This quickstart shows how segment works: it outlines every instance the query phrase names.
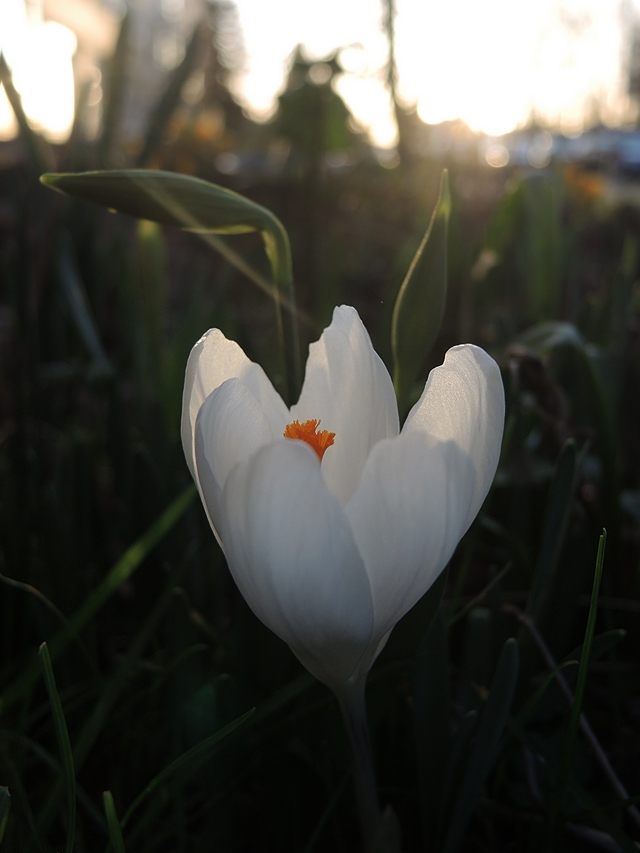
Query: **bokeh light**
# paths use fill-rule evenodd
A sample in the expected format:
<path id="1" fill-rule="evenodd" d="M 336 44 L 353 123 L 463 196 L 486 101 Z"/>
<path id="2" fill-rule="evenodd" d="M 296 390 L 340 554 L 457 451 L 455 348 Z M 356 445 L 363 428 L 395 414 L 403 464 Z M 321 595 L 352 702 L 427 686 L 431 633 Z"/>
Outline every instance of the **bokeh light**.
<path id="1" fill-rule="evenodd" d="M 43 21 L 36 15 L 29 18 L 22 0 L 3 0 L 0 4 L 0 46 L 12 72 L 14 85 L 21 97 L 23 109 L 32 126 L 52 142 L 64 142 L 68 136 L 73 123 L 75 107 L 75 92 L 72 59 L 77 44 L 75 34 L 68 28 L 53 21 Z M 3 88 L 0 103 L 0 138 L 9 139 L 17 130 L 14 116 L 8 104 L 6 94 Z"/>

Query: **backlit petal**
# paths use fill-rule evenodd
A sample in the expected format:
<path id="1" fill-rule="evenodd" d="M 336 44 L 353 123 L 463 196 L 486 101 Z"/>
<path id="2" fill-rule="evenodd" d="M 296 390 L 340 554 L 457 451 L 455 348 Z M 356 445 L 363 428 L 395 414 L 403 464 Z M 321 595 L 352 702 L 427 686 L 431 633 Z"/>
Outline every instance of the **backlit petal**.
<path id="1" fill-rule="evenodd" d="M 194 433 L 196 419 L 201 406 L 210 393 L 227 379 L 239 378 L 257 400 L 270 423 L 274 434 L 282 434 L 288 417 L 287 408 L 260 366 L 250 361 L 238 344 L 227 339 L 219 329 L 211 329 L 193 347 L 187 363 L 183 396 L 181 434 L 186 460 L 192 474 L 196 478 L 194 451 Z"/>
<path id="2" fill-rule="evenodd" d="M 468 527 L 480 509 L 493 480 L 500 455 L 505 413 L 504 389 L 498 365 L 483 349 L 472 345 L 461 345 L 448 350 L 443 365 L 431 371 L 421 398 L 411 411 L 403 428 L 403 433 L 414 431 L 423 432 L 442 441 L 452 440 L 472 458 L 476 473 L 475 484 L 464 529 Z"/>
<path id="3" fill-rule="evenodd" d="M 249 459 L 238 464 L 230 473 L 223 491 L 221 533 L 230 570 L 241 592 L 256 615 L 288 644 L 308 669 L 325 683 L 338 683 L 351 677 L 370 641 L 373 622 L 373 609 L 369 579 L 343 510 L 337 498 L 326 487 L 315 452 L 302 442 L 283 440 L 262 448 Z"/>
<path id="4" fill-rule="evenodd" d="M 262 446 L 273 440 L 271 427 L 261 407 L 249 389 L 239 379 L 228 379 L 209 395 L 201 406 L 196 420 L 195 437 L 195 462 L 201 494 L 212 527 L 220 542 L 218 531 L 220 499 L 223 487 L 230 472 L 237 463 L 253 454 Z"/>
<path id="5" fill-rule="evenodd" d="M 370 338 L 355 309 L 342 305 L 334 310 L 332 322 L 316 343 L 311 344 L 300 401 L 291 408 L 291 418 L 303 422 L 309 419 L 321 419 L 321 428 L 335 433 L 335 444 L 326 451 L 322 464 L 322 472 L 329 487 L 344 505 L 356 488 L 370 450 L 381 439 L 397 435 L 399 427 L 396 401 L 392 382 L 385 365 L 373 349 Z"/>
<path id="6" fill-rule="evenodd" d="M 446 565 L 464 531 L 475 484 L 475 470 L 470 456 L 452 441 L 441 442 L 423 433 L 416 431 L 379 443 L 372 451 L 358 488 L 345 510 L 371 580 L 375 617 L 374 638 L 381 638 L 423 595 Z"/>

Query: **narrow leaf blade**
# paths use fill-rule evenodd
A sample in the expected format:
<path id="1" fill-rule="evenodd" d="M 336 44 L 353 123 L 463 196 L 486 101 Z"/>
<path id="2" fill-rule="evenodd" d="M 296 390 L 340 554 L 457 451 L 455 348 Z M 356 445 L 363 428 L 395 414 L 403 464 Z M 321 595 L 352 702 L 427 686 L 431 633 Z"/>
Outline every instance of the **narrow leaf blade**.
<path id="1" fill-rule="evenodd" d="M 114 853 L 125 853 L 125 846 L 111 791 L 104 791 L 103 798 L 109 836 Z"/>
<path id="2" fill-rule="evenodd" d="M 11 802 L 11 797 L 8 787 L 0 786 L 0 844 L 1 844 L 5 833 L 9 815 Z"/>
<path id="3" fill-rule="evenodd" d="M 190 485 L 178 496 L 151 526 L 124 554 L 115 564 L 100 584 L 68 621 L 55 635 L 50 642 L 50 655 L 53 660 L 86 626 L 96 613 L 110 597 L 133 573 L 157 544 L 163 539 L 182 516 L 189 506 L 197 493 L 194 485 Z M 36 659 L 7 689 L 0 697 L 0 714 L 31 689 L 38 676 L 39 666 Z"/>
<path id="4" fill-rule="evenodd" d="M 465 830 L 484 782 L 494 764 L 498 754 L 502 732 L 507 721 L 516 685 L 519 665 L 518 643 L 512 638 L 505 643 L 493 678 L 489 695 L 481 718 L 475 743 L 453 813 L 444 847 L 444 853 L 453 853 L 458 850 L 462 842 Z"/>
<path id="5" fill-rule="evenodd" d="M 41 178 L 42 183 L 60 192 L 104 206 L 115 211 L 139 218 L 187 229 L 229 234 L 256 231 L 271 231 L 276 218 L 265 208 L 232 191 L 195 177 L 163 171 L 132 169 L 74 173 L 44 174 Z"/>
<path id="6" fill-rule="evenodd" d="M 447 170 L 442 173 L 439 197 L 427 231 L 402 284 L 395 303 L 392 321 L 392 346 L 394 362 L 394 382 L 401 410 L 407 410 L 411 387 L 438 335 L 444 314 L 447 288 L 447 235 L 449 215 L 451 206 Z"/>
<path id="7" fill-rule="evenodd" d="M 72 853 L 74 847 L 76 812 L 76 786 L 73 756 L 64 715 L 57 688 L 46 641 L 40 647 L 40 657 L 45 681 L 51 704 L 55 730 L 62 758 L 63 774 L 67 798 L 67 832 L 66 853 Z"/>
<path id="8" fill-rule="evenodd" d="M 560 554 L 571 509 L 572 499 L 575 489 L 577 469 L 577 456 L 575 442 L 571 438 L 565 442 L 558 459 L 548 497 L 538 558 L 530 591 L 527 610 L 535 620 L 553 584 L 553 580 Z"/>
<path id="9" fill-rule="evenodd" d="M 256 708 L 253 708 L 196 745 L 173 761 L 152 779 L 128 809 L 120 824 L 124 828 L 133 813 L 146 798 L 150 794 L 160 785 L 180 770 L 194 772 L 209 758 L 217 744 L 239 727 L 254 714 Z"/>
<path id="10" fill-rule="evenodd" d="M 443 609 L 439 608 L 418 650 L 417 659 L 414 675 L 414 718 L 416 749 L 424 830 L 428 850 L 435 846 L 442 815 L 442 780 L 446 774 L 450 756 L 449 686 L 450 676 L 446 622 Z"/>

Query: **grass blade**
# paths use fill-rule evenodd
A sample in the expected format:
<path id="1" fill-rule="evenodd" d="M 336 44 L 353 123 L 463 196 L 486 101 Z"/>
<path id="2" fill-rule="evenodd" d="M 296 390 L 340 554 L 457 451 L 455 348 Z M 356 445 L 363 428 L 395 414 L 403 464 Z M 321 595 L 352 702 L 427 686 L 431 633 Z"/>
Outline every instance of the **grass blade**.
<path id="1" fill-rule="evenodd" d="M 178 771 L 188 768 L 191 772 L 195 772 L 204 762 L 208 760 L 217 744 L 251 717 L 255 711 L 255 707 L 230 723 L 211 736 L 197 744 L 172 762 L 153 778 L 128 809 L 121 822 L 122 829 L 127 824 L 132 814 L 145 799 L 160 785 Z"/>
<path id="2" fill-rule="evenodd" d="M 552 586 L 571 509 L 577 474 L 577 454 L 574 439 L 568 439 L 563 446 L 555 468 L 553 479 L 548 496 L 541 541 L 535 570 L 530 592 L 527 610 L 535 620 Z"/>
<path id="3" fill-rule="evenodd" d="M 435 845 L 442 816 L 442 780 L 445 776 L 450 758 L 450 741 L 449 698 L 450 680 L 447 629 L 443 609 L 439 608 L 418 650 L 414 679 L 414 717 L 416 753 L 420 786 L 420 801 L 427 849 L 432 849 Z"/>
<path id="4" fill-rule="evenodd" d="M 559 814 L 571 772 L 572 764 L 583 701 L 597 615 L 599 590 L 602 576 L 606 539 L 606 533 L 604 529 L 599 541 L 590 606 L 580 662 L 574 700 L 564 741 L 560 764 L 559 778 L 553 797 L 550 809 L 550 816 L 547 828 L 547 841 L 551 844 L 557 828 Z"/>
<path id="5" fill-rule="evenodd" d="M 6 830 L 10 809 L 11 799 L 9 789 L 3 786 L 0 786 L 0 844 L 1 844 Z"/>
<path id="6" fill-rule="evenodd" d="M 99 335 L 84 288 L 73 259 L 72 241 L 68 234 L 64 234 L 60 242 L 58 265 L 58 271 L 63 293 L 78 333 L 92 361 L 89 371 L 91 378 L 112 377 L 112 368 L 102 346 Z"/>
<path id="7" fill-rule="evenodd" d="M 116 563 L 96 589 L 49 643 L 49 655 L 53 661 L 63 650 L 86 626 L 96 613 L 125 580 L 129 578 L 158 543 L 164 538 L 185 512 L 196 495 L 195 485 L 190 485 L 174 500 L 158 519 L 125 553 Z M 0 714 L 30 690 L 38 677 L 39 671 L 38 661 L 36 659 L 0 698 Z"/>
<path id="8" fill-rule="evenodd" d="M 125 853 L 125 849 L 124 842 L 111 791 L 103 792 L 104 807 L 107 820 L 108 831 L 110 840 L 114 853 Z"/>
<path id="9" fill-rule="evenodd" d="M 489 695 L 480 722 L 475 743 L 452 816 L 449 829 L 443 849 L 444 853 L 453 853 L 459 849 L 467 826 L 483 784 L 497 757 L 503 730 L 507 721 L 516 685 L 519 665 L 518 644 L 512 637 L 505 643 L 492 681 Z"/>
<path id="10" fill-rule="evenodd" d="M 150 640 L 157 625 L 176 593 L 175 588 L 170 587 L 158 601 L 145 621 L 122 661 L 109 680 L 105 682 L 99 699 L 77 735 L 73 754 L 76 773 L 80 772 L 112 709 L 119 701 L 122 692 L 131 674 L 132 667 Z M 39 816 L 39 830 L 45 833 L 57 810 L 58 800 L 62 793 L 60 784 L 52 791 Z M 176 575 L 176 579 L 182 572 L 182 568 Z"/>
<path id="11" fill-rule="evenodd" d="M 67 832 L 66 853 L 72 853 L 75 838 L 76 804 L 76 787 L 73 757 L 67 727 L 57 689 L 48 649 L 46 641 L 40 647 L 39 654 L 45 681 L 51 704 L 55 730 L 58 741 L 62 759 L 63 773 L 67 797 Z"/>

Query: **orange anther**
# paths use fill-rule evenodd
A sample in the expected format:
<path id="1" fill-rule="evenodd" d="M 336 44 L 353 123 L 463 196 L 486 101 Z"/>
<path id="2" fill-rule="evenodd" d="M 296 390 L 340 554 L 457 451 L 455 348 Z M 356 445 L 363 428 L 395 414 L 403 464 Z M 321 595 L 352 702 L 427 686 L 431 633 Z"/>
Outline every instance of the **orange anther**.
<path id="1" fill-rule="evenodd" d="M 286 426 L 284 432 L 284 438 L 302 440 L 311 446 L 321 461 L 327 448 L 334 444 L 335 433 L 326 430 L 316 431 L 320 424 L 320 420 L 311 419 L 301 423 L 296 420 Z"/>

